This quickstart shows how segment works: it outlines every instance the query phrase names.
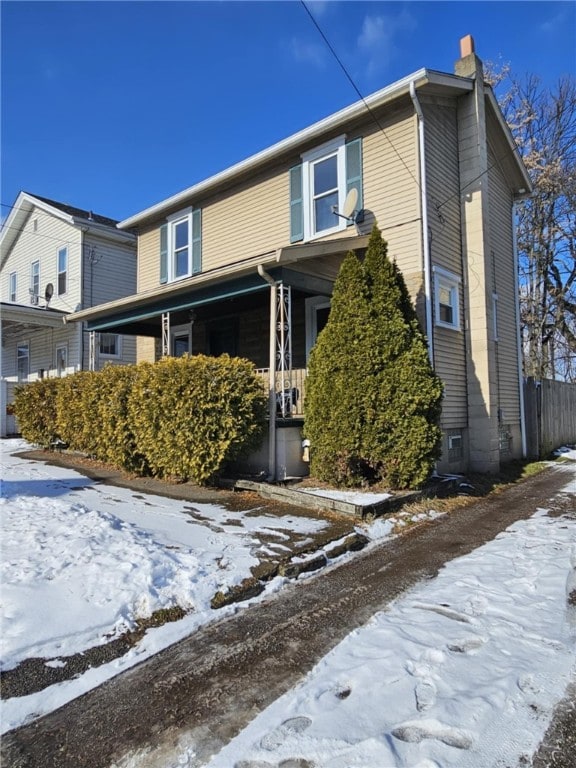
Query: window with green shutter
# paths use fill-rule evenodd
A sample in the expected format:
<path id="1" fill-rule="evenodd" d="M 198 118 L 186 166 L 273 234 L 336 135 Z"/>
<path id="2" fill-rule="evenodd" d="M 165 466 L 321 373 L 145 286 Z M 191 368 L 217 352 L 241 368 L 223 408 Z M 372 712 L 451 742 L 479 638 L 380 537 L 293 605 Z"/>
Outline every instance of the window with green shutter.
<path id="1" fill-rule="evenodd" d="M 167 223 L 160 227 L 160 283 L 164 284 L 189 277 L 202 271 L 202 227 L 201 208 L 194 209 L 190 208 L 170 216 Z"/>
<path id="2" fill-rule="evenodd" d="M 358 196 L 355 213 L 363 207 L 362 160 L 362 138 L 346 143 L 345 137 L 341 136 L 302 155 L 302 164 L 290 169 L 290 241 L 294 242 L 325 236 L 344 229 L 355 222 L 351 219 L 346 219 L 341 215 L 347 195 L 351 189 L 356 189 Z"/>

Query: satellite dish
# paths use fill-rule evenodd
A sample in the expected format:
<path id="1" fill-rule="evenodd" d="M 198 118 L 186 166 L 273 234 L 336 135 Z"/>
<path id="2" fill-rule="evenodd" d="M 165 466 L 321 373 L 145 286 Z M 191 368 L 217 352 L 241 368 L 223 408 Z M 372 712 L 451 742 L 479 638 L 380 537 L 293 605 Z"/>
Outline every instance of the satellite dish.
<path id="1" fill-rule="evenodd" d="M 358 199 L 358 192 L 356 188 L 351 188 L 346 197 L 344 204 L 342 213 L 345 218 L 351 219 L 357 203 Z"/>
<path id="2" fill-rule="evenodd" d="M 44 299 L 45 297 L 46 305 L 48 306 L 53 295 L 54 291 L 54 287 L 52 283 L 47 283 L 45 290 Z"/>

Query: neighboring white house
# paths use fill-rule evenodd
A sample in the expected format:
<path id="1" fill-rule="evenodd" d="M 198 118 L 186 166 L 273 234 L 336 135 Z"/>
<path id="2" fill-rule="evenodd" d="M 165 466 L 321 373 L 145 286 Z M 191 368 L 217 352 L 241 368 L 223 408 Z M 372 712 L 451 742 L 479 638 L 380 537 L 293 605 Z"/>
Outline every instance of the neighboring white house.
<path id="1" fill-rule="evenodd" d="M 79 370 L 98 369 L 107 363 L 131 363 L 136 361 L 136 337 L 110 333 L 100 333 L 90 351 L 90 335 L 81 324 L 65 326 L 64 317 L 68 314 L 132 294 L 136 289 L 136 238 L 132 233 L 118 230 L 116 220 L 21 191 L 0 233 L 1 362 L 1 435 L 11 434 L 15 429 L 14 418 L 6 414 L 6 406 L 12 402 L 14 385 L 48 376 L 62 376 Z"/>

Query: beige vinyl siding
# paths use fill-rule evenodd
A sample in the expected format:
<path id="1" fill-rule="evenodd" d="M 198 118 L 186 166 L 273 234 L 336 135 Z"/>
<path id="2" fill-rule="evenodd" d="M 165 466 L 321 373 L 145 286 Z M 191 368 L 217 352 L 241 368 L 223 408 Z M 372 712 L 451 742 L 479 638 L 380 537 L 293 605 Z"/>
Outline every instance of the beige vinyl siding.
<path id="1" fill-rule="evenodd" d="M 423 106 L 425 119 L 425 141 L 427 168 L 428 216 L 431 236 L 430 249 L 432 265 L 440 267 L 462 279 L 461 231 L 458 158 L 458 130 L 456 104 L 447 107 L 426 102 Z M 445 430 L 467 426 L 467 412 L 466 351 L 465 345 L 463 293 L 461 284 L 459 300 L 460 304 L 460 331 L 434 326 L 434 344 L 435 370 L 442 379 L 445 386 L 442 413 L 442 425 Z"/>
<path id="2" fill-rule="evenodd" d="M 34 207 L 25 222 L 11 250 L 2 265 L 2 301 L 8 301 L 9 281 L 10 272 L 17 272 L 17 304 L 30 304 L 30 264 L 36 260 L 40 260 L 40 305 L 45 304 L 43 299 L 47 283 L 52 283 L 54 287 L 54 294 L 50 304 L 52 308 L 73 312 L 81 302 L 81 234 L 74 226 L 51 215 L 42 209 Z M 68 257 L 67 292 L 58 297 L 58 250 L 63 247 L 68 247 Z"/>
<path id="3" fill-rule="evenodd" d="M 349 133 L 348 140 L 363 135 L 364 206 L 366 210 L 366 221 L 359 229 L 362 234 L 370 231 L 373 222 L 377 221 L 389 243 L 390 257 L 396 258 L 404 274 L 421 275 L 422 265 L 419 206 L 416 122 L 412 110 L 408 110 L 380 120 L 387 136 L 371 121 Z M 202 209 L 202 271 L 207 272 L 218 267 L 234 263 L 289 245 L 289 169 L 300 162 L 300 154 L 281 160 L 273 167 L 210 197 L 190 203 Z M 140 229 L 138 246 L 138 292 L 159 287 L 159 229 L 164 220 Z M 326 239 L 347 237 L 356 232 L 354 227 L 348 227 Z M 302 147 L 302 152 L 314 149 L 313 145 Z"/>
<path id="4" fill-rule="evenodd" d="M 490 148 L 489 155 L 489 192 L 491 239 L 491 251 L 493 275 L 493 290 L 498 296 L 498 341 L 496 345 L 496 357 L 498 398 L 504 424 L 512 424 L 520 420 L 519 385 L 516 320 L 516 296 L 513 253 L 512 208 L 512 195 L 495 155 Z"/>

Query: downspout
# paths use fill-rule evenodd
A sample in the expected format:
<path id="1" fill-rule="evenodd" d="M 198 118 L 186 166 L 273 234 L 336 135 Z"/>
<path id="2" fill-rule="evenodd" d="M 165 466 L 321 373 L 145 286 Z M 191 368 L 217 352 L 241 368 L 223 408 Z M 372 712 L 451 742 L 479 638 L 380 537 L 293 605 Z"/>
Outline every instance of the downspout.
<path id="1" fill-rule="evenodd" d="M 418 121 L 419 164 L 420 176 L 421 206 L 421 211 L 423 238 L 423 255 L 426 325 L 428 344 L 428 352 L 431 365 L 434 367 L 434 341 L 433 332 L 430 252 L 426 174 L 424 127 L 424 118 L 421 106 L 418 100 L 413 79 L 410 83 L 410 96 L 413 102 Z"/>
<path id="2" fill-rule="evenodd" d="M 276 281 L 264 268 L 260 263 L 257 268 L 258 273 L 262 279 L 270 285 L 270 308 L 269 331 L 270 335 L 269 352 L 269 441 L 268 474 L 267 481 L 274 481 L 276 478 L 276 399 L 275 394 L 276 380 L 276 328 L 277 300 Z"/>
<path id="3" fill-rule="evenodd" d="M 520 303 L 519 280 L 519 260 L 518 255 L 516 201 L 513 201 L 512 210 L 513 255 L 514 271 L 515 301 L 514 303 L 515 311 L 517 342 L 518 371 L 520 418 L 522 458 L 527 458 L 527 446 L 525 416 L 523 371 L 522 360 L 522 342 L 520 328 Z"/>

